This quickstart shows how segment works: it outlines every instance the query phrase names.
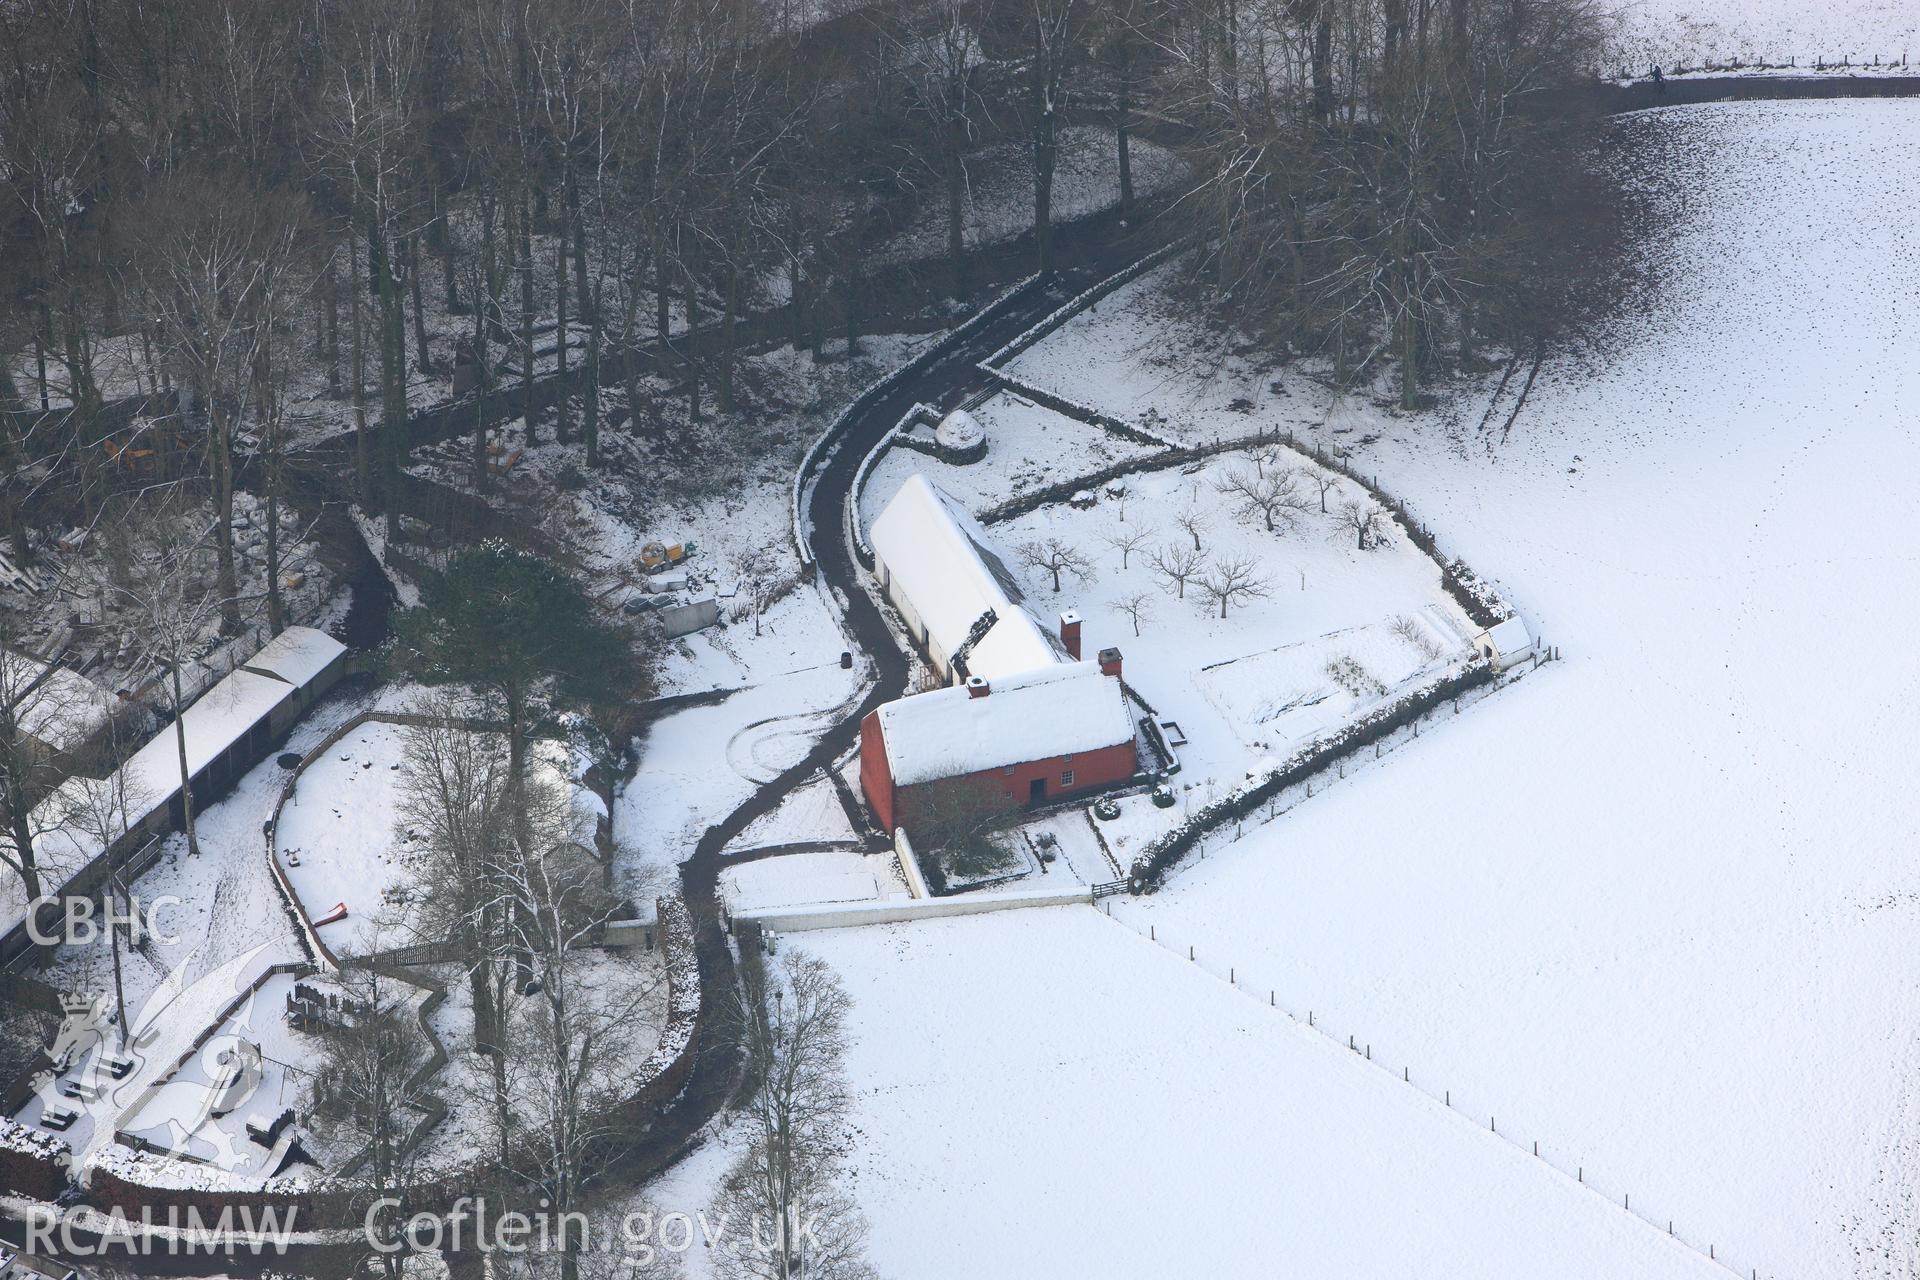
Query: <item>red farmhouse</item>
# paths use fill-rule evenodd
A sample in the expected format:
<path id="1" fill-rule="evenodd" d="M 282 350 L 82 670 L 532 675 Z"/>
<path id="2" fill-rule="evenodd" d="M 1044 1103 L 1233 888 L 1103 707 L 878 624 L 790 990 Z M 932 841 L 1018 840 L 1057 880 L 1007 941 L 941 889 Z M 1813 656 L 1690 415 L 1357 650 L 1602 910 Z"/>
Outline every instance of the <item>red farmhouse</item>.
<path id="1" fill-rule="evenodd" d="M 900 699 L 870 712 L 861 726 L 861 789 L 884 830 L 913 826 L 915 805 L 937 787 L 966 787 L 997 807 L 1029 805 L 1122 783 L 1137 773 L 1134 720 L 1120 678 L 1121 654 L 1103 649 L 1097 662 L 1080 661 L 1080 619 L 1064 613 L 1058 635 L 1048 632 L 1028 612 L 1016 584 L 973 519 L 917 474 L 904 484 L 871 528 L 876 577 L 933 669 L 954 683 L 949 687 Z"/>

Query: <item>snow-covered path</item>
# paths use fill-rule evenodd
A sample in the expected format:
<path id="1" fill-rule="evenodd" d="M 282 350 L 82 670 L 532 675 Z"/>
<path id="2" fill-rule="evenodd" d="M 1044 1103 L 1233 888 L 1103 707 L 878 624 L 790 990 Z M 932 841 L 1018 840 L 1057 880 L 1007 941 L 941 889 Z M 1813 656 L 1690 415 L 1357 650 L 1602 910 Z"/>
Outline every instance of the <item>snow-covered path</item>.
<path id="1" fill-rule="evenodd" d="M 1447 440 L 1433 421 L 1360 423 L 1388 434 L 1366 458 L 1474 566 L 1495 576 L 1568 658 L 1176 880 L 1164 897 L 1128 908 L 1136 924 L 1185 941 L 1433 1082 L 1603 1185 L 1747 1270 L 1807 1277 L 1909 1275 L 1920 1251 L 1920 1106 L 1920 862 L 1912 761 L 1920 750 L 1920 667 L 1907 652 L 1920 617 L 1920 293 L 1920 101 L 1734 104 L 1647 114 L 1636 121 L 1648 176 L 1686 211 L 1655 251 L 1664 300 L 1595 377 L 1549 369 L 1502 450 Z"/>

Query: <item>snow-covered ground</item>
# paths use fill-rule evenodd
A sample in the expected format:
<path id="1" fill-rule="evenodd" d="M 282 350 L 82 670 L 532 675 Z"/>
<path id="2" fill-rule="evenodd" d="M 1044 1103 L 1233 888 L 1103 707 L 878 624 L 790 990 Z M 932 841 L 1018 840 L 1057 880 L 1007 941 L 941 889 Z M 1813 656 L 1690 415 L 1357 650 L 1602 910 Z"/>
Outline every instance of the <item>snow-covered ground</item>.
<path id="1" fill-rule="evenodd" d="M 857 843 L 859 838 L 838 791 L 823 772 L 816 780 L 797 787 L 785 797 L 777 808 L 754 821 L 727 847 L 731 850 L 748 850 L 798 843 Z"/>
<path id="2" fill-rule="evenodd" d="M 275 851 L 309 918 L 319 921 L 345 905 L 345 918 L 315 927 L 323 943 L 338 956 L 363 955 L 416 941 L 409 929 L 409 904 L 425 890 L 421 879 L 430 869 L 423 840 L 402 823 L 408 728 L 373 720 L 351 731 L 303 772 L 282 812 L 275 836 Z M 567 751 L 558 742 L 542 741 L 534 751 L 534 778 L 572 790 L 577 810 L 598 803 L 570 781 Z M 580 814 L 582 832 L 591 832 L 591 819 Z"/>
<path id="3" fill-rule="evenodd" d="M 969 411 L 985 433 L 989 451 L 977 462 L 955 465 L 910 447 L 894 445 L 875 462 L 861 496 L 861 515 L 869 526 L 907 477 L 918 470 L 975 513 L 1013 497 L 1099 470 L 1121 460 L 1145 456 L 1155 449 L 1061 415 L 1012 393 L 1000 393 Z M 922 425 L 910 434 L 917 440 L 930 441 L 933 433 Z"/>
<path id="4" fill-rule="evenodd" d="M 1906 977 L 1920 964 L 1920 813 L 1910 799 L 1920 667 L 1901 656 L 1920 586 L 1911 533 L 1920 517 L 1920 312 L 1910 283 L 1920 265 L 1920 102 L 1850 101 L 1680 107 L 1624 120 L 1649 183 L 1682 202 L 1678 223 L 1648 250 L 1661 305 L 1624 325 L 1595 373 L 1549 364 L 1504 446 L 1476 435 L 1480 401 L 1408 420 L 1350 407 L 1329 424 L 1363 446 L 1361 459 L 1530 613 L 1566 658 L 1177 877 L 1166 893 L 1117 913 L 1318 1020 L 1526 1142 L 1698 1247 L 1712 1247 L 1742 1275 L 1907 1276 L 1917 1261 L 1920 993 Z M 1435 1175 L 1408 1202 L 1450 1194 Z"/>
<path id="5" fill-rule="evenodd" d="M 864 854 L 855 850 L 833 850 L 779 855 L 743 863 L 722 872 L 722 892 L 730 910 L 736 913 L 809 904 L 870 901 L 909 896 L 893 854 Z"/>
<path id="6" fill-rule="evenodd" d="M 135 1071 L 86 1108 L 88 1113 L 66 1136 L 79 1154 L 111 1139 L 112 1120 L 144 1087 L 174 1067 L 196 1035 L 268 966 L 307 959 L 268 865 L 261 834 L 287 774 L 271 758 L 243 776 L 231 793 L 196 815 L 200 856 L 188 856 L 184 836 L 170 837 L 161 861 L 127 888 L 144 905 L 166 900 L 141 946 L 123 951 L 121 976 L 134 1042 Z M 101 995 L 107 1015 L 115 1011 L 112 949 L 99 941 L 62 946 L 44 979 L 58 989 Z M 306 751 L 361 706 L 350 700 L 328 700 L 291 732 L 287 750 Z M 105 1026 L 107 1049 L 116 1048 L 117 1032 Z M 22 1115 L 33 1123 L 39 1103 L 33 1102 Z"/>
<path id="7" fill-rule="evenodd" d="M 1082 905 L 797 935 L 784 941 L 830 961 L 853 997 L 857 1187 L 872 1227 L 870 1254 L 881 1274 L 939 1277 L 1070 1275 L 1428 1277 L 1702 1277 L 1727 1274 L 1526 1153 L 1247 996 Z"/>
<path id="8" fill-rule="evenodd" d="M 1739 57 L 1743 61 L 1810 64 L 1819 59 L 1869 64 L 1874 57 L 1899 62 L 1904 53 L 1920 59 L 1920 11 L 1908 0 L 1746 0 L 1633 0 L 1620 8 L 1618 29 L 1610 49 L 1610 58 L 1643 74 L 1649 64 L 1690 65 Z"/>
<path id="9" fill-rule="evenodd" d="M 969 189 L 963 216 L 965 241 L 969 247 L 1009 239 L 1032 228 L 1034 203 L 1031 161 L 1027 142 L 1017 138 L 987 146 L 967 158 Z M 1069 126 L 1061 130 L 1052 198 L 1053 217 L 1062 222 L 1109 209 L 1120 202 L 1117 139 L 1113 129 L 1091 124 Z M 879 257 L 889 262 L 936 257 L 946 253 L 947 208 L 943 194 L 934 189 L 909 228 L 886 245 Z M 1181 164 L 1168 150 L 1135 135 L 1130 141 L 1130 167 L 1136 196 L 1144 197 L 1165 190 L 1181 179 Z"/>

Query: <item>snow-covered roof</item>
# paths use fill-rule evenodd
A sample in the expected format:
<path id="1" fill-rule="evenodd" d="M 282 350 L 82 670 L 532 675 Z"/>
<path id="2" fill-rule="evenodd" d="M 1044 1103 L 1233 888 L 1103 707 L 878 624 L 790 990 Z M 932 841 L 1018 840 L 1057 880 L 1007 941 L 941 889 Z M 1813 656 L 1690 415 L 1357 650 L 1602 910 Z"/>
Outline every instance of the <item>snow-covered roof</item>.
<path id="1" fill-rule="evenodd" d="M 1483 635 L 1484 641 L 1491 645 L 1496 654 L 1507 656 L 1525 653 L 1533 647 L 1534 640 L 1524 620 L 1516 614 L 1488 629 Z"/>
<path id="2" fill-rule="evenodd" d="M 896 589 L 907 598 L 941 650 L 950 656 L 961 649 L 976 621 L 989 609 L 998 617 L 993 627 L 966 652 L 966 671 L 992 680 L 1069 660 L 1059 641 L 1025 610 L 1018 584 L 993 548 L 985 531 L 961 506 L 917 472 L 908 477 L 871 526 L 870 541 L 878 560 L 885 565 Z"/>
<path id="3" fill-rule="evenodd" d="M 57 751 L 74 750 L 104 728 L 116 707 L 114 696 L 91 680 L 65 667 L 51 667 L 23 655 L 11 653 L 0 655 L 0 660 L 11 664 L 5 683 L 10 691 L 31 684 L 14 709 L 19 730 L 40 743 Z"/>
<path id="4" fill-rule="evenodd" d="M 295 693 L 293 685 L 243 669 L 232 672 L 192 704 L 183 715 L 189 775 L 199 773 Z M 124 763 L 119 773 L 124 780 L 125 826 L 132 827 L 169 802 L 179 790 L 180 772 L 176 729 L 169 724 Z M 98 838 L 77 826 L 61 823 L 61 817 L 83 804 L 89 781 L 72 778 L 39 803 L 34 820 L 44 830 L 39 851 L 71 873 L 100 853 Z"/>
<path id="5" fill-rule="evenodd" d="M 347 651 L 346 646 L 326 633 L 310 627 L 290 626 L 272 639 L 252 658 L 243 665 L 246 670 L 278 678 L 296 686 L 305 686 Z"/>
<path id="6" fill-rule="evenodd" d="M 1102 675 L 1096 662 L 1056 664 L 990 682 L 991 693 L 976 698 L 963 685 L 912 696 L 881 706 L 878 715 L 890 771 L 896 785 L 909 785 L 1132 742 L 1135 729 L 1118 679 Z"/>

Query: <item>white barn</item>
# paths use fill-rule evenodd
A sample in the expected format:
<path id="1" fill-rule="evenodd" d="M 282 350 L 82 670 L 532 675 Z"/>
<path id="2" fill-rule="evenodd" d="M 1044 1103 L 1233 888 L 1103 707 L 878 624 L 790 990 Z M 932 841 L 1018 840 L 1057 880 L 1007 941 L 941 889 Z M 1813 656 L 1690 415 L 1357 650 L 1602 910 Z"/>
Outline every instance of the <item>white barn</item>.
<path id="1" fill-rule="evenodd" d="M 1023 595 L 983 529 L 961 506 L 917 472 L 908 478 L 873 523 L 869 540 L 875 556 L 874 573 L 888 602 L 899 612 L 914 640 L 943 679 L 954 684 L 970 674 L 993 680 L 1076 659 L 1057 636 L 1042 626 L 1025 607 Z"/>

